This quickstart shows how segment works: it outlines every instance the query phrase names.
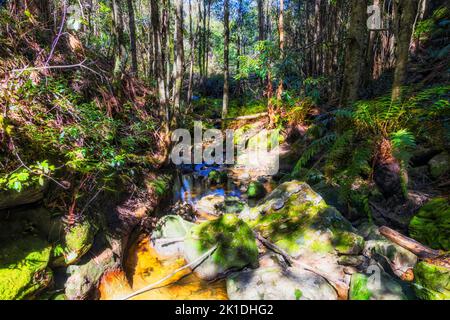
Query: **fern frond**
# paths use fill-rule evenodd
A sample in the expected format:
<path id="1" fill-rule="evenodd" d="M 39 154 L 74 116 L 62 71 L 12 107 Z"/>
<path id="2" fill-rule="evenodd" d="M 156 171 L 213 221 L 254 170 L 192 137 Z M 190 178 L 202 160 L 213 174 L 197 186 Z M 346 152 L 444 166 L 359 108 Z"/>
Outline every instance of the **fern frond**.
<path id="1" fill-rule="evenodd" d="M 302 155 L 302 156 L 298 161 L 293 171 L 293 175 L 297 175 L 302 168 L 316 155 L 321 151 L 327 146 L 334 142 L 336 139 L 336 134 L 332 133 L 325 136 L 319 139 L 313 141 L 310 145 L 305 151 Z"/>

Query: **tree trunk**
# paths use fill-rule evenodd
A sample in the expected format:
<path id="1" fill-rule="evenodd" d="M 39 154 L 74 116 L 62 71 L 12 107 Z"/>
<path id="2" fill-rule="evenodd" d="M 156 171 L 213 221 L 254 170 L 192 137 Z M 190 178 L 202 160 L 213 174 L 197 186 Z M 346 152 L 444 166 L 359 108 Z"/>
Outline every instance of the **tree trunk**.
<path id="1" fill-rule="evenodd" d="M 190 58 L 189 77 L 188 81 L 187 104 L 187 111 L 190 111 L 191 107 L 191 101 L 193 93 L 193 82 L 194 70 L 195 54 L 196 40 L 195 42 L 198 32 L 198 24 L 196 34 L 193 34 L 193 26 L 192 11 L 192 7 L 191 0 L 189 0 L 189 19 L 190 41 Z"/>
<path id="2" fill-rule="evenodd" d="M 229 24 L 229 0 L 224 0 L 224 22 L 223 20 L 224 26 L 224 75 L 223 98 L 222 119 L 226 119 L 227 117 L 229 102 L 229 39 L 230 35 Z"/>
<path id="3" fill-rule="evenodd" d="M 127 0 L 128 13 L 129 17 L 130 42 L 131 58 L 132 68 L 132 72 L 137 75 L 138 69 L 137 57 L 136 40 L 136 28 L 134 11 L 133 0 Z"/>
<path id="4" fill-rule="evenodd" d="M 264 41 L 265 39 L 265 26 L 264 7 L 264 0 L 257 0 L 258 18 L 258 40 L 260 41 Z"/>
<path id="5" fill-rule="evenodd" d="M 279 16 L 278 23 L 279 41 L 280 59 L 282 63 L 283 63 L 285 55 L 284 54 L 284 45 L 285 41 L 284 28 L 284 0 L 280 0 Z M 279 75 L 279 81 L 277 91 L 277 100 L 281 102 L 283 91 L 283 75 Z"/>
<path id="6" fill-rule="evenodd" d="M 343 83 L 341 95 L 341 106 L 347 106 L 358 99 L 358 93 L 362 76 L 362 68 L 364 61 L 364 52 L 367 28 L 366 23 L 367 0 L 352 0 L 352 9 L 347 38 L 347 45 L 345 61 L 345 67 Z"/>
<path id="7" fill-rule="evenodd" d="M 397 40 L 397 44 L 395 52 L 396 60 L 396 64 L 392 92 L 392 101 L 396 101 L 401 98 L 402 90 L 406 76 L 412 32 L 418 5 L 417 0 L 394 0 L 394 6 L 397 17 L 394 28 L 394 33 Z"/>
<path id="8" fill-rule="evenodd" d="M 123 26 L 124 26 L 123 21 L 123 16 L 121 4 L 119 0 L 112 0 L 113 26 L 113 32 L 115 43 L 115 55 L 114 72 L 114 76 L 115 80 L 118 80 L 122 72 L 124 72 L 126 63 L 126 49 L 124 37 Z"/>
<path id="9" fill-rule="evenodd" d="M 176 48 L 175 71 L 175 77 L 173 95 L 174 110 L 178 110 L 181 114 L 181 94 L 183 81 L 184 69 L 184 57 L 183 34 L 183 0 L 176 0 L 175 4 L 176 8 L 175 27 L 175 44 Z"/>

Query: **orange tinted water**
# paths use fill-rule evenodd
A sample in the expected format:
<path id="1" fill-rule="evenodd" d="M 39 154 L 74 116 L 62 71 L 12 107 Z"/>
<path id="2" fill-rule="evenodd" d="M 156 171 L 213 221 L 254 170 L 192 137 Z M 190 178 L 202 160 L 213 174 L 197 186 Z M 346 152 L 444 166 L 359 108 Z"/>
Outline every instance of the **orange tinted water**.
<path id="1" fill-rule="evenodd" d="M 99 288 L 100 292 L 100 299 L 105 300 L 119 299 L 128 294 L 158 281 L 184 265 L 185 261 L 181 258 L 166 258 L 159 255 L 150 244 L 148 236 L 131 246 L 125 267 L 130 283 L 123 272 L 114 272 L 104 276 Z M 225 281 L 209 282 L 201 280 L 188 270 L 184 270 L 175 275 L 162 284 L 158 288 L 148 291 L 133 298 L 136 300 L 157 300 L 164 299 L 187 300 L 226 300 L 227 298 Z"/>

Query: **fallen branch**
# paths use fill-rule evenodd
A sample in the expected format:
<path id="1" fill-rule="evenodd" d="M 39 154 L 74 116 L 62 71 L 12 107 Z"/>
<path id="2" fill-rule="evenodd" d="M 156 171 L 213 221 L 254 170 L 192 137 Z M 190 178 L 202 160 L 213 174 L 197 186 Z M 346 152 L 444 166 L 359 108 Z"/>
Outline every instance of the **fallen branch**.
<path id="1" fill-rule="evenodd" d="M 422 259 L 434 259 L 442 255 L 442 254 L 439 250 L 435 250 L 428 247 L 420 243 L 415 240 L 405 236 L 398 232 L 385 226 L 379 227 L 379 232 L 385 237 L 389 240 L 410 251 Z"/>
<path id="2" fill-rule="evenodd" d="M 253 230 L 256 239 L 258 240 L 265 246 L 269 249 L 278 254 L 281 255 L 289 266 L 292 266 L 293 262 L 292 257 L 282 249 L 276 245 L 264 238 L 261 234 L 256 231 Z"/>
<path id="3" fill-rule="evenodd" d="M 337 279 L 333 279 L 333 277 L 329 275 L 322 271 L 316 269 L 312 267 L 297 260 L 295 260 L 294 263 L 295 265 L 300 267 L 321 277 L 327 281 L 336 291 L 339 297 L 344 300 L 347 300 L 348 296 L 349 286 L 345 283 Z"/>
<path id="4" fill-rule="evenodd" d="M 255 237 L 264 245 L 271 250 L 280 255 L 281 255 L 289 266 L 295 265 L 305 270 L 313 273 L 323 278 L 335 289 L 337 293 L 340 298 L 344 299 L 348 296 L 348 292 L 349 288 L 347 284 L 339 280 L 333 278 L 324 272 L 316 269 L 291 257 L 290 255 L 276 245 L 266 239 L 258 232 L 253 230 Z"/>
<path id="5" fill-rule="evenodd" d="M 36 172 L 29 167 L 23 162 L 18 153 L 16 149 L 14 143 L 13 145 L 13 152 L 16 157 L 22 166 L 28 171 L 36 175 L 41 175 L 47 178 L 55 183 L 62 188 L 66 190 L 70 189 L 69 188 L 68 186 L 62 184 L 50 176 L 44 173 L 40 172 Z"/>
<path id="6" fill-rule="evenodd" d="M 212 255 L 217 248 L 217 244 L 209 250 L 204 254 L 197 259 L 190 263 L 178 269 L 166 276 L 156 282 L 149 285 L 141 289 L 122 298 L 119 300 L 128 300 L 136 296 L 156 288 L 161 284 L 174 276 L 178 273 L 186 269 L 190 268 L 194 269 L 196 268 L 204 262 L 208 257 Z"/>
<path id="7" fill-rule="evenodd" d="M 97 75 L 102 79 L 104 78 L 101 74 L 83 64 L 85 63 L 87 59 L 86 59 L 81 62 L 76 64 L 68 65 L 45 66 L 41 67 L 28 67 L 20 69 L 14 69 L 9 72 L 15 73 L 19 73 L 19 75 L 26 71 L 35 71 L 53 69 L 58 69 L 79 68 L 85 69 Z"/>
<path id="8" fill-rule="evenodd" d="M 233 121 L 248 120 L 252 120 L 267 116 L 268 116 L 268 113 L 266 112 L 262 112 L 264 113 L 260 113 L 251 115 L 241 116 L 233 118 L 217 119 L 214 121 L 215 123 L 225 121 Z"/>

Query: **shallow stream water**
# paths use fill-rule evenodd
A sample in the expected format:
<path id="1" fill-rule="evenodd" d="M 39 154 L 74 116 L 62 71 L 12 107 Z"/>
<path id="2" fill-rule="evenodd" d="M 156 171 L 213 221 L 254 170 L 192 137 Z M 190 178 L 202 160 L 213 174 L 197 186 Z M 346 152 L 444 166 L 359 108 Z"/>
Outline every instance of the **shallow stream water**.
<path id="1" fill-rule="evenodd" d="M 161 257 L 152 246 L 148 236 L 143 236 L 130 246 L 125 263 L 125 272 L 113 272 L 104 277 L 100 286 L 100 298 L 105 300 L 118 299 L 151 284 L 156 282 L 187 263 L 181 258 L 176 259 Z M 210 166 L 202 164 L 201 165 L 178 167 L 173 190 L 173 196 L 172 203 L 185 202 L 193 206 L 204 196 L 215 195 L 229 197 L 237 197 L 251 206 L 256 205 L 256 200 L 248 199 L 245 193 L 245 185 L 242 180 L 242 174 L 232 168 L 214 165 Z M 204 300 L 211 299 L 223 300 L 227 298 L 226 284 L 224 280 L 212 282 L 201 280 L 192 273 L 186 271 L 178 273 L 155 289 L 148 291 L 133 298 L 138 300 L 173 299 L 185 300 L 194 299 Z M 226 183 L 219 185 L 211 185 L 208 181 L 208 175 L 212 170 L 227 171 L 228 178 Z M 264 180 L 265 191 L 269 192 L 274 188 L 274 184 L 269 177 Z"/>

